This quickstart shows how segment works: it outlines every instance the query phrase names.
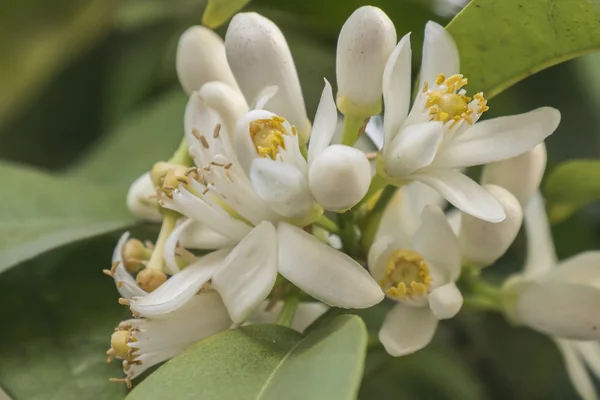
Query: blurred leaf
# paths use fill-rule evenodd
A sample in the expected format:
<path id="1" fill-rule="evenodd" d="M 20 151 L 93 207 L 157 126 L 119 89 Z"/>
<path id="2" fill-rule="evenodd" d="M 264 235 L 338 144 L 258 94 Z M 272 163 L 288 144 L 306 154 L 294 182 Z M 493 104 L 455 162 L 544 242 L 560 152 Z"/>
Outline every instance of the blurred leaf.
<path id="1" fill-rule="evenodd" d="M 0 124 L 4 121 L 30 96 L 39 91 L 39 86 L 45 82 L 74 56 L 86 48 L 104 32 L 110 25 L 117 0 L 67 0 L 44 2 L 30 0 L 24 1 L 13 0 L 3 6 L 2 21 L 0 32 L 0 50 L 2 57 L 0 64 Z"/>
<path id="2" fill-rule="evenodd" d="M 513 0 L 473 0 L 456 16 L 448 26 L 448 30 L 453 36 L 457 44 L 461 58 L 461 71 L 469 80 L 469 86 L 473 92 L 482 90 L 488 97 L 492 97 L 519 81 L 543 69 L 590 52 L 600 50 L 600 5 L 597 1 L 583 0 L 553 0 L 535 1 Z"/>
<path id="3" fill-rule="evenodd" d="M 548 202 L 547 207 L 550 220 L 554 223 L 563 221 L 580 208 L 592 202 L 600 199 L 600 160 L 574 160 L 565 162 L 560 164 L 551 171 L 546 180 L 544 190 Z"/>
<path id="4" fill-rule="evenodd" d="M 137 30 L 167 19 L 180 19 L 187 16 L 196 14 L 200 16 L 201 7 L 205 4 L 205 0 L 172 0 L 168 1 L 160 0 L 124 0 L 120 2 L 118 10 L 116 14 L 115 23 L 121 30 Z"/>
<path id="5" fill-rule="evenodd" d="M 129 314 L 125 308 L 117 304 L 118 294 L 111 279 L 102 274 L 101 269 L 110 265 L 110 253 L 116 239 L 106 237 L 101 240 L 70 247 L 49 253 L 42 258 L 28 262 L 24 268 L 15 268 L 0 276 L 0 318 L 3 322 L 0 331 L 0 384 L 14 400 L 105 400 L 122 399 L 125 395 L 124 385 L 107 382 L 110 377 L 117 377 L 122 373 L 119 361 L 107 365 L 105 352 L 110 344 L 110 336 L 118 322 Z"/>
<path id="6" fill-rule="evenodd" d="M 104 138 L 103 142 L 99 144 L 81 164 L 75 166 L 70 172 L 72 176 L 82 178 L 89 179 L 99 182 L 126 187 L 141 174 L 151 168 L 154 163 L 158 161 L 168 159 L 177 148 L 180 141 L 183 136 L 183 115 L 187 98 L 183 91 L 177 88 L 165 95 L 148 107 L 136 113 Z"/>
<path id="7" fill-rule="evenodd" d="M 366 371 L 359 398 L 363 400 L 374 400 L 392 398 L 404 399 L 469 400 L 479 400 L 487 398 L 482 384 L 464 362 L 459 354 L 448 348 L 434 345 L 430 345 L 414 354 L 398 358 L 390 357 L 382 348 L 369 354 L 367 363 L 371 365 Z"/>
<path id="8" fill-rule="evenodd" d="M 0 212 L 0 272 L 18 263 L 32 258 L 44 252 L 62 245 L 126 227 L 133 223 L 125 204 L 125 192 L 89 184 L 87 181 L 61 178 L 32 169 L 0 162 L 0 174 L 6 189 L 3 195 L 3 206 Z"/>
<path id="9" fill-rule="evenodd" d="M 304 399 L 319 400 L 352 399 L 356 396 L 362 371 L 367 340 L 366 330 L 363 322 L 357 316 L 336 316 L 312 331 L 305 337 L 290 329 L 275 325 L 251 325 L 215 335 L 193 346 L 160 368 L 132 391 L 127 400 L 176 398 L 180 400 L 201 398 L 212 399 L 238 399 L 285 400 Z"/>
<path id="10" fill-rule="evenodd" d="M 247 4 L 251 0 L 209 0 L 202 18 L 202 24 L 212 29 L 214 29 L 222 25 L 230 18 Z"/>

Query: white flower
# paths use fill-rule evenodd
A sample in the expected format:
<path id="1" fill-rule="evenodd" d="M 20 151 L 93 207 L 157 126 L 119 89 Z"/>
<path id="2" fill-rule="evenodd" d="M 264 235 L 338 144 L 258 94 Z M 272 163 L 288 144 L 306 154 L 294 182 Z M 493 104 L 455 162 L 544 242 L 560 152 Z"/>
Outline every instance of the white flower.
<path id="1" fill-rule="evenodd" d="M 571 381 L 581 397 L 586 400 L 592 400 L 597 398 L 593 384 L 586 370 L 586 364 L 600 379 L 600 346 L 597 342 L 600 338 L 600 316 L 597 312 L 600 308 L 600 252 L 594 251 L 584 252 L 559 262 L 556 256 L 542 196 L 538 191 L 530 201 L 525 214 L 525 225 L 528 243 L 526 263 L 522 274 L 510 278 L 505 284 L 505 301 L 507 314 L 516 322 L 553 337 L 563 356 Z"/>
<path id="2" fill-rule="evenodd" d="M 378 336 L 386 349 L 392 356 L 400 356 L 412 353 L 426 346 L 434 335 L 439 320 L 450 318 L 457 314 L 462 305 L 463 298 L 455 283 L 461 272 L 461 257 L 458 241 L 440 208 L 435 205 L 426 205 L 421 213 L 422 204 L 416 204 L 409 198 L 413 189 L 409 185 L 401 190 L 400 195 L 389 205 L 384 218 L 400 222 L 399 224 L 383 224 L 369 253 L 369 269 L 374 278 L 378 281 L 388 297 L 398 302 L 388 314 Z"/>
<path id="3" fill-rule="evenodd" d="M 141 313 L 132 319 L 121 322 L 111 337 L 111 347 L 108 351 L 109 361 L 113 358 L 123 359 L 123 369 L 126 375 L 125 379 L 111 379 L 115 381 L 123 381 L 131 388 L 131 381 L 152 366 L 172 358 L 194 343 L 230 327 L 231 321 L 220 297 L 215 291 L 208 291 L 192 296 L 186 304 L 177 310 L 159 317 L 146 315 Z"/>
<path id="4" fill-rule="evenodd" d="M 277 86 L 279 90 L 264 107 L 276 114 L 285 116 L 298 130 L 303 142 L 307 143 L 310 130 L 310 124 L 306 113 L 304 101 L 299 80 L 293 59 L 287 43 L 282 33 L 274 23 L 266 18 L 256 13 L 238 13 L 230 22 L 225 39 L 225 43 L 227 58 L 243 94 L 251 104 L 255 104 L 264 89 L 270 86 Z"/>
<path id="5" fill-rule="evenodd" d="M 482 92 L 468 98 L 463 87 L 468 82 L 459 72 L 459 55 L 453 39 L 445 29 L 436 23 L 429 22 L 426 26 L 419 89 L 414 104 L 409 114 L 411 53 L 408 34 L 402 38 L 387 63 L 383 79 L 383 94 L 385 106 L 384 127 L 384 144 L 380 171 L 391 183 L 402 184 L 407 181 L 418 180 L 439 191 L 448 201 L 461 210 L 478 218 L 493 222 L 500 222 L 506 217 L 500 204 L 476 183 L 456 169 L 498 161 L 517 156 L 535 147 L 556 129 L 560 120 L 560 112 L 547 106 L 524 114 L 498 118 L 476 123 L 480 117 L 488 108 Z"/>
<path id="6" fill-rule="evenodd" d="M 386 14 L 379 8 L 370 6 L 363 6 L 354 11 L 344 24 L 340 32 L 337 45 L 336 68 L 336 73 L 338 88 L 337 101 L 340 111 L 346 115 L 357 115 L 361 117 L 366 117 L 377 114 L 381 111 L 382 79 L 385 65 L 396 44 L 396 31 L 392 22 Z"/>
<path id="7" fill-rule="evenodd" d="M 157 222 L 161 221 L 161 217 L 156 199 L 156 191 L 149 172 L 143 174 L 132 183 L 128 191 L 126 202 L 131 213 L 137 218 L 150 221 Z"/>
<path id="8" fill-rule="evenodd" d="M 232 88 L 239 89 L 227 62 L 224 43 L 222 39 L 213 31 L 203 26 L 192 26 L 185 31 L 181 36 L 179 40 L 176 57 L 176 66 L 177 72 L 181 85 L 188 94 L 200 89 L 204 84 L 210 81 L 217 81 L 229 84 Z"/>

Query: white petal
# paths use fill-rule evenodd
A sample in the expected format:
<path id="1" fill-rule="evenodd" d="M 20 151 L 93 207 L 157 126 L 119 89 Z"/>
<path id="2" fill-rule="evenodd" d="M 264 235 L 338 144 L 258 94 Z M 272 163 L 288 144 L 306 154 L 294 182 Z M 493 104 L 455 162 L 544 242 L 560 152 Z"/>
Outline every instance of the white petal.
<path id="1" fill-rule="evenodd" d="M 441 122 L 426 122 L 426 123 L 411 125 L 401 131 L 390 144 L 384 144 L 384 150 L 385 172 L 393 177 L 406 177 L 414 172 L 431 164 L 434 159 L 439 145 L 443 137 L 443 126 Z"/>
<path id="2" fill-rule="evenodd" d="M 267 110 L 251 110 L 237 121 L 234 137 L 234 145 L 237 156 L 243 169 L 248 173 L 249 173 L 253 160 L 259 157 L 258 152 L 252 140 L 252 137 L 250 131 L 250 125 L 254 120 L 271 119 L 277 115 Z"/>
<path id="3" fill-rule="evenodd" d="M 128 191 L 126 200 L 128 208 L 136 218 L 156 222 L 160 222 L 162 219 L 156 199 L 156 191 L 149 172 L 143 174 L 132 183 Z"/>
<path id="4" fill-rule="evenodd" d="M 453 318 L 461 309 L 463 302 L 462 294 L 454 283 L 449 283 L 435 289 L 429 294 L 429 303 L 431 310 L 437 319 L 446 319 Z"/>
<path id="5" fill-rule="evenodd" d="M 383 299 L 384 295 L 380 287 L 363 267 L 347 255 L 324 244 L 313 236 L 294 226 L 284 223 L 279 223 L 277 230 L 279 239 L 279 272 L 287 279 L 311 296 L 332 306 L 344 308 L 365 308 L 375 305 Z"/>
<path id="6" fill-rule="evenodd" d="M 225 124 L 225 129 L 229 136 L 229 142 L 232 142 L 237 119 L 249 111 L 248 105 L 240 91 L 222 82 L 213 81 L 205 84 L 201 87 L 198 93 L 203 100 L 205 105 L 213 109 L 218 113 Z"/>
<path id="7" fill-rule="evenodd" d="M 411 354 L 425 347 L 432 339 L 436 329 L 438 321 L 431 311 L 428 307 L 414 307 L 398 302 L 386 317 L 379 333 L 379 339 L 389 354 L 396 357 Z"/>
<path id="8" fill-rule="evenodd" d="M 176 257 L 176 250 L 181 236 L 184 231 L 193 221 L 192 219 L 178 219 L 178 224 L 173 230 L 169 236 L 164 246 L 164 259 L 166 268 L 166 272 L 170 274 L 174 274 L 180 271 L 179 265 L 177 264 Z"/>
<path id="9" fill-rule="evenodd" d="M 371 170 L 369 161 L 363 152 L 355 148 L 342 145 L 331 145 L 321 152 L 309 169 L 309 187 L 314 197 L 325 209 L 333 211 L 344 211 L 356 205 L 367 193 L 371 182 Z"/>
<path id="10" fill-rule="evenodd" d="M 419 89 L 423 86 L 423 82 L 427 81 L 430 85 L 434 84 L 436 79 L 441 72 L 447 77 L 460 73 L 460 63 L 459 54 L 456 45 L 451 35 L 440 25 L 430 20 L 426 25 L 425 30 L 425 37 L 423 47 L 423 53 Z"/>
<path id="11" fill-rule="evenodd" d="M 526 233 L 527 243 L 526 259 L 524 269 L 525 276 L 532 277 L 544 274 L 554 267 L 558 262 L 555 250 L 550 226 L 546 212 L 543 197 L 538 190 L 531 199 L 525 211 L 524 220 Z"/>
<path id="12" fill-rule="evenodd" d="M 531 283 L 523 290 L 517 300 L 516 316 L 520 322 L 534 329 L 543 333 L 569 339 L 582 340 L 600 340 L 600 315 L 598 311 L 600 307 L 600 289 L 578 284 L 570 284 L 545 280 Z"/>
<path id="13" fill-rule="evenodd" d="M 219 292 L 228 310 L 232 320 L 237 323 L 242 323 L 260 303 L 265 300 L 273 287 L 277 274 L 278 250 L 276 229 L 269 222 L 263 222 L 251 231 L 231 252 L 214 274 L 212 281 L 213 287 Z"/>
<path id="14" fill-rule="evenodd" d="M 600 251 L 587 251 L 571 257 L 560 262 L 557 267 L 549 271 L 540 279 L 552 281 L 576 284 L 594 285 L 600 289 Z"/>
<path id="15" fill-rule="evenodd" d="M 243 93 L 248 100 L 253 100 L 265 86 L 278 86 L 278 92 L 266 105 L 266 109 L 284 117 L 297 127 L 306 142 L 311 127 L 307 117 L 301 88 L 295 65 L 290 50 L 283 34 L 273 22 L 256 13 L 238 13 L 230 22 L 225 39 L 227 59 Z"/>
<path id="16" fill-rule="evenodd" d="M 442 274 L 444 280 L 441 285 L 455 281 L 460 276 L 461 262 L 461 257 L 459 244 L 457 239 L 442 210 L 438 207 L 433 205 L 428 205 L 423 211 L 421 216 L 422 224 L 415 234 L 414 239 L 414 245 L 417 252 L 423 255 L 430 267 L 438 270 L 436 275 Z"/>
<path id="17" fill-rule="evenodd" d="M 412 176 L 413 179 L 420 181 L 436 190 L 443 196 L 453 205 L 462 211 L 481 219 L 492 222 L 501 222 L 506 216 L 501 204 L 478 184 L 463 174 L 457 171 L 446 169 L 440 169 L 428 168 Z"/>
<path id="18" fill-rule="evenodd" d="M 550 107 L 543 107 L 526 113 L 512 116 L 495 118 L 474 124 L 466 132 L 456 139 L 451 141 L 444 149 L 440 151 L 434 163 L 436 167 L 453 168 L 467 167 L 499 161 L 514 157 L 529 151 L 539 144 L 556 129 L 560 121 L 560 111 Z"/>
<path id="19" fill-rule="evenodd" d="M 136 281 L 126 269 L 123 262 L 122 251 L 125 244 L 129 239 L 130 235 L 129 232 L 124 232 L 120 238 L 113 252 L 112 261 L 113 264 L 118 262 L 118 264 L 113 275 L 113 278 L 120 294 L 123 298 L 130 299 L 137 296 L 144 296 L 148 293 L 138 287 Z"/>
<path id="20" fill-rule="evenodd" d="M 396 250 L 394 239 L 389 236 L 381 236 L 376 239 L 369 250 L 368 257 L 368 267 L 371 274 L 377 282 L 381 281 L 385 276 L 385 270 L 388 259 L 392 252 Z"/>
<path id="21" fill-rule="evenodd" d="M 325 84 L 316 113 L 308 149 L 308 162 L 310 166 L 316 157 L 329 145 L 335 132 L 338 118 L 337 110 L 333 95 L 332 89 L 330 84 L 325 78 Z"/>
<path id="22" fill-rule="evenodd" d="M 253 103 L 252 109 L 264 109 L 268 101 L 269 101 L 275 96 L 279 89 L 277 86 L 267 86 L 260 90 L 255 99 Z"/>
<path id="23" fill-rule="evenodd" d="M 569 377 L 576 391 L 583 400 L 596 400 L 597 398 L 594 385 L 586 369 L 583 361 L 579 356 L 574 348 L 569 341 L 557 339 L 554 339 L 563 357 Z"/>
<path id="24" fill-rule="evenodd" d="M 313 207 L 314 203 L 308 185 L 307 179 L 298 169 L 293 166 L 266 158 L 258 158 L 253 161 L 250 171 L 250 176 L 253 186 L 260 198 L 266 202 L 273 210 L 282 215 L 289 218 L 301 218 L 307 215 Z"/>
<path id="25" fill-rule="evenodd" d="M 370 139 L 377 150 L 381 150 L 383 147 L 384 141 L 383 118 L 379 115 L 370 118 L 366 126 L 365 131 L 365 135 Z"/>
<path id="26" fill-rule="evenodd" d="M 545 143 L 541 143 L 531 150 L 521 155 L 506 160 L 485 165 L 483 169 L 481 181 L 482 184 L 493 184 L 503 187 L 511 192 L 519 201 L 522 207 L 525 207 L 538 188 L 542 179 L 546 166 L 547 156 Z"/>
<path id="27" fill-rule="evenodd" d="M 237 89 L 237 84 L 228 65 L 225 53 L 225 47 L 222 39 L 214 31 L 202 26 L 192 26 L 185 31 L 180 37 L 177 50 L 176 61 L 176 66 L 177 72 L 181 85 L 188 94 L 200 89 L 203 84 L 210 81 L 218 81 L 226 83 L 233 88 Z"/>
<path id="28" fill-rule="evenodd" d="M 353 108 L 358 109 L 364 108 L 364 113 L 356 114 L 362 116 L 369 116 L 368 111 L 381 102 L 382 90 L 382 78 L 385 65 L 396 44 L 396 31 L 393 23 L 385 13 L 379 8 L 370 6 L 363 6 L 354 11 L 344 24 L 340 32 L 337 45 L 336 62 L 336 74 L 338 86 L 338 102 L 342 113 L 346 114 L 343 104 L 352 104 Z"/>
<path id="29" fill-rule="evenodd" d="M 298 306 L 291 327 L 297 331 L 302 332 L 329 309 L 328 306 L 320 302 L 301 302 Z M 283 301 L 279 301 L 267 310 L 270 305 L 270 301 L 266 301 L 258 308 L 257 308 L 250 318 L 251 323 L 264 323 L 275 324 L 283 308 L 284 303 Z"/>
<path id="30" fill-rule="evenodd" d="M 185 228 L 179 240 L 180 245 L 185 248 L 208 250 L 218 249 L 228 247 L 233 247 L 237 242 L 220 234 L 204 225 L 198 222 L 192 220 L 190 224 Z"/>
<path id="31" fill-rule="evenodd" d="M 593 341 L 575 341 L 571 343 L 575 348 L 578 351 L 590 370 L 593 372 L 596 377 L 600 379 L 600 343 Z"/>
<path id="32" fill-rule="evenodd" d="M 507 217 L 502 222 L 496 223 L 491 223 L 474 217 L 463 212 L 459 240 L 464 263 L 470 265 L 482 267 L 486 267 L 492 264 L 505 253 L 514 240 L 521 227 L 523 216 L 523 212 L 519 201 L 507 190 L 499 186 L 493 185 L 483 185 L 484 189 L 498 200 L 504 209 Z"/>
<path id="33" fill-rule="evenodd" d="M 131 308 L 143 317 L 162 318 L 168 317 L 168 314 L 184 306 L 212 277 L 217 268 L 223 263 L 230 251 L 229 249 L 223 249 L 207 254 L 194 263 L 190 265 L 180 272 L 174 275 L 155 290 L 143 298 L 131 301 Z"/>
<path id="34" fill-rule="evenodd" d="M 457 237 L 460 233 L 461 225 L 461 219 L 463 214 L 460 210 L 456 209 L 453 209 L 446 212 L 446 217 L 453 231 Z"/>
<path id="35" fill-rule="evenodd" d="M 408 114 L 410 103 L 411 77 L 411 57 L 410 34 L 409 32 L 399 42 L 389 58 L 386 64 L 383 76 L 383 95 L 385 107 L 384 128 L 385 136 L 384 143 L 388 145 L 399 132 L 403 122 Z"/>

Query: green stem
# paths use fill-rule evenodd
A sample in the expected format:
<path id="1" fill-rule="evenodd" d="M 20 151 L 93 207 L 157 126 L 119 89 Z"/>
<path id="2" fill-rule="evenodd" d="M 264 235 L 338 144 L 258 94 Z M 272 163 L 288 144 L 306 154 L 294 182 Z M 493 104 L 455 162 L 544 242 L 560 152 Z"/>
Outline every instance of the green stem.
<path id="1" fill-rule="evenodd" d="M 340 232 L 340 228 L 332 221 L 324 215 L 322 215 L 313 223 L 316 225 L 332 233 L 338 233 Z"/>
<path id="2" fill-rule="evenodd" d="M 499 287 L 489 284 L 481 279 L 480 270 L 476 268 L 463 268 L 463 272 L 461 280 L 465 283 L 466 287 L 469 291 L 469 295 L 465 295 L 464 301 L 464 305 L 473 309 L 500 312 L 500 313 L 504 312 L 504 296 L 502 291 Z"/>
<path id="3" fill-rule="evenodd" d="M 299 294 L 296 288 L 291 288 L 286 295 L 284 299 L 284 305 L 276 323 L 283 326 L 290 327 L 293 321 L 296 312 L 300 302 Z"/>
<path id="4" fill-rule="evenodd" d="M 367 252 L 372 244 L 378 229 L 385 209 L 396 193 L 397 187 L 393 186 L 386 186 L 383 190 L 377 202 L 369 215 L 362 235 L 361 242 L 364 251 Z"/>
<path id="5" fill-rule="evenodd" d="M 341 140 L 341 145 L 353 146 L 359 136 L 362 132 L 365 119 L 364 117 L 359 117 L 347 115 L 344 118 L 343 130 Z"/>
<path id="6" fill-rule="evenodd" d="M 154 269 L 162 271 L 164 266 L 164 247 L 168 238 L 175 227 L 177 219 L 178 219 L 180 215 L 170 210 L 164 209 L 163 219 L 161 229 L 153 250 L 152 255 L 146 267 L 148 269 Z"/>
<path id="7" fill-rule="evenodd" d="M 185 166 L 193 166 L 193 161 L 189 154 L 189 147 L 184 136 L 178 148 L 173 155 L 169 160 L 169 163 Z"/>

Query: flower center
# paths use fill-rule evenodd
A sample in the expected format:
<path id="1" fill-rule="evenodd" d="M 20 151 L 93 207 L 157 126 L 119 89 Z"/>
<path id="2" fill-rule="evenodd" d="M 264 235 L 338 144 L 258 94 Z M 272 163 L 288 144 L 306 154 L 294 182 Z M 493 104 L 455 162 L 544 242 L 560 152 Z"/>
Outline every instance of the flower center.
<path id="1" fill-rule="evenodd" d="M 380 281 L 380 285 L 384 290 L 388 296 L 397 299 L 404 299 L 408 297 L 421 297 L 428 293 L 431 280 L 426 263 L 421 255 L 411 250 L 396 250 L 390 257 L 387 262 L 384 278 Z"/>
<path id="2" fill-rule="evenodd" d="M 472 115 L 474 110 L 467 105 L 474 99 L 477 101 L 477 114 L 481 114 L 489 109 L 487 105 L 487 101 L 481 92 L 474 95 L 473 99 L 465 95 L 466 91 L 462 89 L 469 81 L 460 74 L 456 74 L 446 78 L 444 74 L 440 74 L 435 83 L 439 86 L 445 86 L 447 90 L 430 91 L 428 88 L 428 83 L 424 81 L 423 92 L 426 97 L 425 108 L 429 110 L 430 120 L 446 122 L 451 121 L 452 127 L 462 120 L 464 120 L 471 125 L 473 124 Z"/>
<path id="3" fill-rule="evenodd" d="M 266 158 L 268 157 L 274 160 L 279 152 L 280 147 L 281 148 L 285 149 L 284 135 L 286 131 L 284 125 L 285 119 L 278 116 L 273 116 L 272 118 L 266 119 L 255 120 L 250 123 L 250 134 L 255 147 L 260 157 Z"/>

